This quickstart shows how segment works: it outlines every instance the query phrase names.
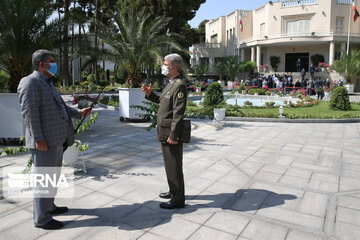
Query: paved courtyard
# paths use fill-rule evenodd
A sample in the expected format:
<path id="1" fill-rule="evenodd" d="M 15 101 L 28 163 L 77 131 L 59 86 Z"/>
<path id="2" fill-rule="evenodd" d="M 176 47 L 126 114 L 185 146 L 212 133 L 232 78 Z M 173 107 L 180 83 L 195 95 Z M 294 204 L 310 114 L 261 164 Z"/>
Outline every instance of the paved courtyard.
<path id="1" fill-rule="evenodd" d="M 269 240 L 360 239 L 360 124 L 311 124 L 228 122 L 221 128 L 215 128 L 210 120 L 192 120 L 192 143 L 184 145 L 184 170 L 186 189 L 186 208 L 176 210 L 163 210 L 157 205 L 164 200 L 158 197 L 159 192 L 168 191 L 161 153 L 160 146 L 156 139 L 154 130 L 147 132 L 142 128 L 149 123 L 129 123 L 119 122 L 118 113 L 114 111 L 96 108 L 100 116 L 92 129 L 78 138 L 90 144 L 90 148 L 82 157 L 85 161 L 88 172 L 77 171 L 76 196 L 72 199 L 57 199 L 55 204 L 69 206 L 70 212 L 54 217 L 66 223 L 62 230 L 50 231 L 34 228 L 32 218 L 32 199 L 14 200 L 4 199 L 0 200 L 0 239 L 144 239 L 216 239 L 264 239 Z M 24 166 L 30 154 L 25 154 L 12 157 L 0 157 L 0 167 L 20 165 Z"/>

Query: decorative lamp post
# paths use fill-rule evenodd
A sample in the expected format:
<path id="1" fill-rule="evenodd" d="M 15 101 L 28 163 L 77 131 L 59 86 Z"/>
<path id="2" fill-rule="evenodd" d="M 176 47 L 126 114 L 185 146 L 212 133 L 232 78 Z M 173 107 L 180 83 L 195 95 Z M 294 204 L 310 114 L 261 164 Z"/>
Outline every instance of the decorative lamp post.
<path id="1" fill-rule="evenodd" d="M 279 117 L 282 118 L 284 117 L 283 114 L 284 113 L 284 109 L 282 105 L 279 107 L 279 115 L 280 113 Z"/>

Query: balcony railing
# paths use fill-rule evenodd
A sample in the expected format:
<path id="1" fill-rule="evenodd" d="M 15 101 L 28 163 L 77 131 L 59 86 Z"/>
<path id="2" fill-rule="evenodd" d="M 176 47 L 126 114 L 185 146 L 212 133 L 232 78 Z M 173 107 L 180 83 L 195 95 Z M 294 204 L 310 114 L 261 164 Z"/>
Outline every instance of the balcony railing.
<path id="1" fill-rule="evenodd" d="M 261 36 L 254 36 L 254 37 L 240 42 L 240 44 L 244 44 L 249 43 L 255 41 L 276 40 L 280 40 L 286 38 L 312 38 L 316 39 L 320 37 L 333 37 L 331 36 L 338 37 L 347 37 L 348 33 L 346 32 L 311 32 L 309 33 L 288 33 L 276 34 Z M 349 37 L 353 37 L 360 38 L 360 33 L 351 33 Z"/>
<path id="2" fill-rule="evenodd" d="M 196 44 L 195 43 L 194 48 L 200 48 L 198 49 L 203 48 L 221 48 L 221 43 L 199 43 L 201 44 Z"/>
<path id="3" fill-rule="evenodd" d="M 335 3 L 340 4 L 345 4 L 349 5 L 352 4 L 352 0 L 337 0 L 337 2 Z"/>
<path id="4" fill-rule="evenodd" d="M 318 0 L 285 0 L 287 1 L 282 1 L 281 3 L 281 7 L 283 8 L 294 7 L 306 5 L 313 5 L 318 4 Z"/>

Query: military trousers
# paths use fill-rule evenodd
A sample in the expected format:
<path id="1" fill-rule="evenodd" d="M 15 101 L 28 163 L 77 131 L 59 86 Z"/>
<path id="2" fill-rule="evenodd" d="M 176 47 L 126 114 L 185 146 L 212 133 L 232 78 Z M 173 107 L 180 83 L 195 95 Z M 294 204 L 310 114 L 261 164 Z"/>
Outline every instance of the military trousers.
<path id="1" fill-rule="evenodd" d="M 177 205 L 183 205 L 185 202 L 184 178 L 183 175 L 183 144 L 181 143 L 172 145 L 167 143 L 161 143 L 161 145 L 166 174 L 170 192 L 172 197 L 170 201 Z"/>

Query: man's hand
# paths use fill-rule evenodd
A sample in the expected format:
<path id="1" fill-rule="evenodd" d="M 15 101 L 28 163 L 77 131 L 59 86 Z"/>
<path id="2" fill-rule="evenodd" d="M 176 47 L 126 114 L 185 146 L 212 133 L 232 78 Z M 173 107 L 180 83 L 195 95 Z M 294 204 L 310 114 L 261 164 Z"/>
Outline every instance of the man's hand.
<path id="1" fill-rule="evenodd" d="M 147 97 L 150 96 L 151 92 L 151 90 L 152 84 L 150 83 L 149 87 L 148 87 L 144 85 L 142 85 L 141 89 Z"/>
<path id="2" fill-rule="evenodd" d="M 81 116 L 84 116 L 82 117 L 86 116 L 85 117 L 88 116 L 91 114 L 92 108 L 90 107 L 86 108 L 85 108 L 81 110 Z"/>
<path id="3" fill-rule="evenodd" d="M 167 143 L 174 145 L 179 143 L 177 142 L 179 141 L 175 141 L 169 138 L 167 139 Z"/>
<path id="4" fill-rule="evenodd" d="M 47 152 L 48 148 L 47 143 L 45 140 L 40 140 L 42 141 L 35 142 L 35 146 L 37 150 L 45 152 Z"/>

